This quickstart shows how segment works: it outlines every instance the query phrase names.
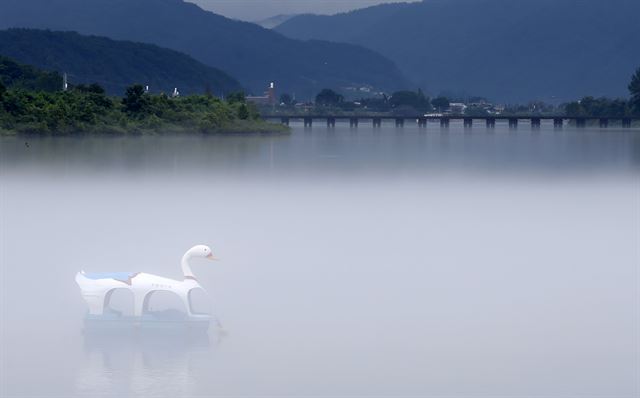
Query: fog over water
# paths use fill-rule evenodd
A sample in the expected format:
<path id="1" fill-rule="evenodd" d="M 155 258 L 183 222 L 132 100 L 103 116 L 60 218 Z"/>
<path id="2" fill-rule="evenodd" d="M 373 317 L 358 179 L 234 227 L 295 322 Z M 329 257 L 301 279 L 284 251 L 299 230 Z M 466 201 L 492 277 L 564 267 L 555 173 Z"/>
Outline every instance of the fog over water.
<path id="1" fill-rule="evenodd" d="M 536 132 L 523 123 L 515 133 L 502 124 L 490 131 L 479 125 L 468 131 L 454 123 L 447 131 L 430 124 L 425 132 L 410 124 L 399 130 L 389 124 L 376 131 L 363 123 L 356 131 L 340 123 L 333 131 L 320 124 L 309 130 L 294 124 L 292 136 L 16 138 L 0 138 L 1 308 L 0 396 L 5 397 L 202 397 L 206 396 L 243 397 L 638 397 L 640 387 L 640 130 L 554 128 L 546 125 Z M 194 262 L 193 271 L 210 295 L 208 300 L 225 331 L 212 327 L 205 338 L 166 337 L 137 339 L 91 338 L 82 334 L 86 306 L 74 281 L 76 271 L 142 271 L 179 279 L 181 254 L 198 242 L 210 245 L 222 262 Z"/>

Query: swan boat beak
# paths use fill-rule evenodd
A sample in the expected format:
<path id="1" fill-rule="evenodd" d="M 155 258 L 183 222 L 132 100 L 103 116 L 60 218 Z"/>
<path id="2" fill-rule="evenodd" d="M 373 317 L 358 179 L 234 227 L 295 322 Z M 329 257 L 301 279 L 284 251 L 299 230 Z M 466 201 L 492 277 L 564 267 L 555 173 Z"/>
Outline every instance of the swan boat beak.
<path id="1" fill-rule="evenodd" d="M 210 254 L 205 257 L 209 260 L 215 261 L 219 261 L 219 259 L 213 256 L 214 255 L 210 253 Z"/>

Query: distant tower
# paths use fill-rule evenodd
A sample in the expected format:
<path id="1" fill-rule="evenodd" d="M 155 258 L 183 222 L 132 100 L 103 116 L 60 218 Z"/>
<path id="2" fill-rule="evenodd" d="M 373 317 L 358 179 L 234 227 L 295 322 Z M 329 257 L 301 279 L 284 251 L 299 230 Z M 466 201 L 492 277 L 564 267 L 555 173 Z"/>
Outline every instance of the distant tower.
<path id="1" fill-rule="evenodd" d="M 63 91 L 67 92 L 66 91 L 68 90 L 68 78 L 67 73 L 64 73 L 63 76 Z"/>
<path id="2" fill-rule="evenodd" d="M 269 104 L 274 105 L 276 102 L 275 83 L 273 82 L 271 82 L 267 92 L 267 95 Z"/>
<path id="3" fill-rule="evenodd" d="M 149 85 L 146 85 L 145 88 L 145 93 L 149 93 Z"/>
<path id="4" fill-rule="evenodd" d="M 174 92 L 172 93 L 172 97 L 174 98 L 179 97 L 180 94 L 177 88 L 174 88 Z"/>

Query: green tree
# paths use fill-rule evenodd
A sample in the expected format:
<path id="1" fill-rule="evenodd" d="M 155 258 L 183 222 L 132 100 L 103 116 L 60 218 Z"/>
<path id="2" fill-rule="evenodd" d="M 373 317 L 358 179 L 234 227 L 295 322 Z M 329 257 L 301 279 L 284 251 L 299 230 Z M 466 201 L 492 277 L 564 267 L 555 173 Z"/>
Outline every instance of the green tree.
<path id="1" fill-rule="evenodd" d="M 242 120 L 247 120 L 249 117 L 249 111 L 246 104 L 242 103 L 238 109 L 238 118 Z"/>
<path id="2" fill-rule="evenodd" d="M 13 91 L 7 92 L 3 95 L 3 106 L 5 111 L 17 118 L 21 116 L 25 111 L 27 102 L 34 98 L 29 96 L 25 92 L 12 90 Z"/>
<path id="3" fill-rule="evenodd" d="M 0 102 L 2 102 L 5 91 L 6 93 L 6 88 L 2 82 L 1 80 L 0 82 Z"/>
<path id="4" fill-rule="evenodd" d="M 323 89 L 316 97 L 315 101 L 316 105 L 325 106 L 336 106 L 344 101 L 344 97 L 336 92 L 330 89 Z"/>
<path id="5" fill-rule="evenodd" d="M 249 118 L 252 120 L 259 120 L 260 118 L 260 113 L 258 108 L 256 104 L 251 102 L 247 104 L 247 108 L 249 113 Z"/>
<path id="6" fill-rule="evenodd" d="M 628 87 L 631 95 L 631 104 L 635 109 L 636 113 L 640 113 L 640 68 L 638 68 L 632 77 L 631 81 Z"/>
<path id="7" fill-rule="evenodd" d="M 0 77 L 8 87 L 28 90 L 32 90 L 54 92 L 59 90 L 62 86 L 62 76 L 56 72 L 47 72 L 41 71 L 32 66 L 20 64 L 6 57 L 0 56 Z"/>
<path id="8" fill-rule="evenodd" d="M 145 90 L 143 86 L 139 84 L 131 86 L 126 89 L 125 96 L 122 101 L 126 112 L 132 114 L 137 114 L 141 113 L 146 110 L 149 103 L 145 95 Z"/>
<path id="9" fill-rule="evenodd" d="M 438 96 L 440 97 L 435 98 L 431 101 L 432 105 L 441 112 L 446 109 L 450 106 L 450 100 L 446 97 L 442 96 Z"/>
<path id="10" fill-rule="evenodd" d="M 98 84 L 97 83 L 93 83 L 89 85 L 80 84 L 73 89 L 82 93 L 91 93 L 95 94 L 104 95 L 106 92 L 104 88 Z"/>
<path id="11" fill-rule="evenodd" d="M 619 99 L 610 99 L 605 97 L 595 98 L 591 96 L 587 96 L 577 102 L 573 102 L 564 105 L 565 113 L 569 116 L 609 117 L 622 117 L 628 114 L 628 108 L 629 104 L 625 100 Z"/>
<path id="12" fill-rule="evenodd" d="M 619 99 L 615 99 L 611 101 L 610 101 L 608 105 L 608 110 L 607 115 L 613 116 L 616 117 L 622 117 L 626 115 L 627 111 L 627 101 Z"/>
<path id="13" fill-rule="evenodd" d="M 289 94 L 285 93 L 280 96 L 280 103 L 286 106 L 290 106 L 294 104 L 294 102 L 293 97 Z"/>
<path id="14" fill-rule="evenodd" d="M 227 102 L 231 104 L 238 103 L 242 103 L 242 104 L 246 103 L 246 97 L 244 93 L 245 92 L 234 92 L 236 93 L 231 93 L 226 96 L 226 98 Z"/>
<path id="15" fill-rule="evenodd" d="M 565 105 L 564 106 L 565 110 L 565 114 L 568 116 L 584 116 L 585 111 L 584 110 L 580 102 L 572 102 Z"/>
<path id="16" fill-rule="evenodd" d="M 409 107 L 414 109 L 420 112 L 425 112 L 431 110 L 431 105 L 429 100 L 420 89 L 416 92 L 410 91 L 399 91 L 394 93 L 389 100 L 390 104 L 395 108 L 400 107 Z"/>

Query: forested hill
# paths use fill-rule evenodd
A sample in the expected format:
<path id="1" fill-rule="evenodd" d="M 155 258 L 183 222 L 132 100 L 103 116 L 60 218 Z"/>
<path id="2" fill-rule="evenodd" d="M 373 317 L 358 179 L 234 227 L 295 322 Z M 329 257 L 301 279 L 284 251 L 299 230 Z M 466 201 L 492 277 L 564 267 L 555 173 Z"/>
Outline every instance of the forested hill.
<path id="1" fill-rule="evenodd" d="M 50 72 L 42 71 L 30 65 L 21 64 L 9 58 L 0 55 L 0 84 L 6 88 L 22 89 L 29 91 L 40 91 L 53 92 L 61 89 L 63 80 L 62 76 L 56 72 Z"/>
<path id="2" fill-rule="evenodd" d="M 640 64 L 640 0 L 430 0 L 416 3 L 383 5 L 332 16 L 297 15 L 274 29 L 292 38 L 332 40 L 362 45 L 377 51 L 395 61 L 407 76 L 434 95 L 447 89 L 459 95 L 480 95 L 507 101 L 521 101 L 535 99 L 558 101 L 579 98 L 586 95 L 626 96 L 626 87 L 631 74 Z"/>
<path id="3" fill-rule="evenodd" d="M 318 41 L 302 41 L 292 39 L 254 24 L 232 20 L 204 10 L 193 4 L 178 0 L 1 0 L 0 5 L 0 28 L 21 27 L 60 30 L 73 30 L 83 34 L 92 34 L 109 37 L 114 39 L 150 43 L 183 52 L 208 65 L 220 68 L 236 77 L 253 93 L 262 93 L 270 81 L 276 81 L 279 92 L 295 93 L 298 98 L 310 98 L 324 87 L 339 88 L 369 86 L 384 90 L 394 90 L 408 85 L 404 76 L 392 61 L 371 50 L 359 46 Z"/>
<path id="4" fill-rule="evenodd" d="M 68 73 L 70 84 L 98 83 L 111 94 L 121 95 L 127 86 L 135 83 L 149 85 L 151 92 L 163 92 L 170 93 L 177 87 L 182 94 L 204 93 L 208 88 L 215 96 L 241 90 L 240 83 L 224 72 L 205 65 L 184 54 L 152 45 L 113 40 L 94 36 L 85 36 L 72 32 L 54 32 L 41 30 L 11 29 L 0 32 L 0 55 L 4 55 L 26 64 L 33 65 L 46 70 Z"/>

